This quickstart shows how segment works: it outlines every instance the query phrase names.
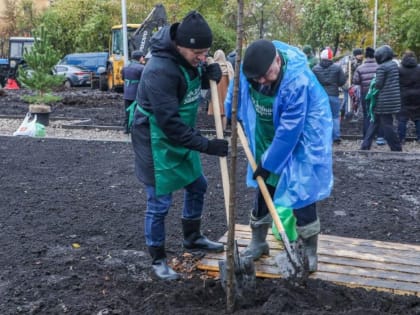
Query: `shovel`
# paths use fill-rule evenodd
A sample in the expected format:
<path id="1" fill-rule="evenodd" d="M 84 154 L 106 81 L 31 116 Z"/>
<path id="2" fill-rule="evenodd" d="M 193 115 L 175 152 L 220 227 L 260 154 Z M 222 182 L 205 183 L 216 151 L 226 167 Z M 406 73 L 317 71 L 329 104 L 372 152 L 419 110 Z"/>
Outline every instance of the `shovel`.
<path id="1" fill-rule="evenodd" d="M 240 257 L 237 243 L 235 240 L 233 250 L 233 282 L 235 289 L 235 302 L 242 305 L 252 302 L 255 296 L 256 284 L 256 276 L 254 263 L 251 257 Z M 217 138 L 223 139 L 223 131 L 220 112 L 219 96 L 218 95 L 217 85 L 215 81 L 210 80 L 211 98 L 216 129 Z M 225 207 L 228 224 L 234 224 L 234 222 L 229 222 L 229 201 L 230 191 L 228 167 L 226 157 L 219 157 L 225 203 Z M 229 266 L 228 261 L 224 260 L 219 261 L 219 268 L 222 287 L 226 290 L 229 276 L 228 272 Z M 213 62 L 212 58 L 208 58 L 209 63 Z"/>
<path id="2" fill-rule="evenodd" d="M 292 245 L 289 240 L 282 223 L 276 210 L 274 204 L 263 179 L 258 175 L 257 180 L 258 185 L 266 203 L 273 220 L 281 236 L 282 241 L 284 245 L 285 251 L 277 255 L 275 258 L 277 264 L 283 277 L 287 279 L 290 279 L 298 284 L 308 277 L 308 268 L 303 267 L 307 265 L 307 261 L 305 264 L 305 256 L 303 253 L 303 245 L 299 240 Z M 238 123 L 238 135 L 242 144 L 249 163 L 253 171 L 256 171 L 257 165 L 249 147 L 247 139 L 241 125 Z"/>

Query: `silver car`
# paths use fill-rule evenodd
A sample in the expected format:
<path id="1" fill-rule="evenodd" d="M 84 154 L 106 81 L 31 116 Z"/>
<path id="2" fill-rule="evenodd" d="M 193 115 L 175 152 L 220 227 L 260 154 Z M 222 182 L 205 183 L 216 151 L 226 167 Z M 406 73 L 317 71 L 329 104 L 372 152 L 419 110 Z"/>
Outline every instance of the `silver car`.
<path id="1" fill-rule="evenodd" d="M 66 88 L 78 86 L 86 86 L 90 85 L 91 81 L 91 71 L 82 67 L 70 65 L 59 65 L 54 66 L 53 73 L 56 75 L 63 75 L 65 78 L 64 84 Z"/>

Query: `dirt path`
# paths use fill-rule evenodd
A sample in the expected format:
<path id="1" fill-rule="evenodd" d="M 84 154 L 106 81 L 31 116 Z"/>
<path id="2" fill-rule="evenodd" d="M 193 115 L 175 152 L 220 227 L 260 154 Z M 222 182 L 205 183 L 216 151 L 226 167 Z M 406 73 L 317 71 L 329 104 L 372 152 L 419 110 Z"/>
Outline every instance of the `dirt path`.
<path id="1" fill-rule="evenodd" d="M 130 142 L 124 141 L 87 141 L 46 138 L 38 139 L 0 136 L 0 249 L 0 314 L 188 314 L 226 314 L 225 295 L 219 280 L 210 278 L 193 267 L 199 256 L 184 255 L 181 244 L 180 209 L 182 205 L 182 192 L 174 194 L 174 202 L 168 217 L 166 249 L 170 260 L 182 273 L 183 278 L 179 281 L 167 283 L 154 279 L 150 271 L 150 260 L 144 244 L 143 227 L 145 196 L 143 189 L 134 176 L 133 155 Z M 335 185 L 331 196 L 318 204 L 322 233 L 333 235 L 420 245 L 419 153 L 363 152 L 335 151 L 334 156 Z M 234 314 L 420 314 L 420 298 L 336 285 L 326 281 L 310 280 L 304 288 L 291 287 L 285 280 L 258 279 L 254 301 Z M 221 183 L 217 158 L 202 155 L 203 167 L 209 182 L 205 213 L 203 217 L 203 233 L 216 240 L 227 231 Z M 237 223 L 247 224 L 254 193 L 243 184 L 246 165 L 244 154 L 240 151 L 238 159 L 237 210 Z M 101 110 L 104 117 L 112 110 Z M 73 106 L 73 114 L 78 112 Z"/>

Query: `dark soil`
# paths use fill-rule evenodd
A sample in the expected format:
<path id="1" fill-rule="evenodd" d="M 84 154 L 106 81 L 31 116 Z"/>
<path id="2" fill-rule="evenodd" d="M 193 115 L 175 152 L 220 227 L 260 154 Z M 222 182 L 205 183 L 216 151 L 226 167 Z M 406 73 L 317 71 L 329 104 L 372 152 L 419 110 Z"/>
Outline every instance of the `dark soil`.
<path id="1" fill-rule="evenodd" d="M 150 260 L 144 243 L 143 221 L 146 202 L 143 186 L 135 179 L 131 144 L 127 143 L 8 137 L 0 137 L 0 249 L 0 314 L 226 314 L 226 297 L 219 280 L 209 278 L 194 268 L 194 263 L 199 257 L 185 255 L 181 246 L 182 238 L 180 219 L 183 192 L 175 192 L 173 205 L 167 219 L 167 248 L 169 261 L 184 275 L 181 281 L 163 282 L 153 278 L 150 268 Z M 420 178 L 418 155 L 369 152 L 335 152 L 334 159 L 335 186 L 331 197 L 317 204 L 323 234 L 420 245 L 420 207 L 418 189 Z M 237 310 L 236 314 L 420 314 L 420 298 L 342 286 L 318 280 L 309 280 L 305 288 L 291 287 L 286 280 L 258 279 L 254 302 Z M 122 122 L 122 100 L 119 94 L 82 90 L 68 93 L 64 102 L 54 105 L 53 116 L 88 117 L 97 124 L 116 125 Z M 212 239 L 220 238 L 227 230 L 218 158 L 202 154 L 203 167 L 209 183 L 203 222 L 203 232 Z M 244 186 L 246 162 L 243 152 L 239 150 L 237 193 L 237 223 L 247 224 L 254 192 Z M 0 115 L 20 115 L 25 113 L 28 106 L 9 94 L 7 103 L 1 96 Z M 199 127 L 206 128 L 211 126 L 205 114 L 200 116 Z"/>

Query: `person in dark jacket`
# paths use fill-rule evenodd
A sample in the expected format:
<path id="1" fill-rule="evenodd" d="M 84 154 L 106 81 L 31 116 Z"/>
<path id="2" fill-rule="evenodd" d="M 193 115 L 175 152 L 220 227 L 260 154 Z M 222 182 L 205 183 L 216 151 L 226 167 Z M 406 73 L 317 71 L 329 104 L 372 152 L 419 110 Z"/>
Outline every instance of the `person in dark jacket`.
<path id="1" fill-rule="evenodd" d="M 369 120 L 367 107 L 365 98 L 368 92 L 371 81 L 376 74 L 376 70 L 378 65 L 374 57 L 375 50 L 371 47 L 367 47 L 365 51 L 365 59 L 363 64 L 357 67 L 354 73 L 352 81 L 354 85 L 360 86 L 361 96 L 361 102 L 363 113 L 363 137 L 364 137 L 369 126 Z"/>
<path id="2" fill-rule="evenodd" d="M 307 56 L 308 66 L 312 69 L 315 65 L 319 63 L 319 62 L 318 58 L 314 55 L 313 50 L 311 45 L 305 45 L 302 50 L 305 54 Z"/>
<path id="3" fill-rule="evenodd" d="M 157 278 L 171 280 L 178 279 L 179 275 L 166 263 L 165 240 L 165 218 L 171 205 L 173 192 L 184 188 L 184 206 L 182 210 L 183 245 L 185 249 L 219 252 L 224 250 L 223 244 L 211 241 L 200 232 L 204 198 L 207 187 L 207 181 L 202 172 L 200 152 L 217 156 L 226 156 L 228 152 L 228 142 L 223 139 L 207 139 L 195 127 L 198 107 L 202 88 L 209 89 L 209 80 L 219 81 L 222 75 L 220 67 L 217 63 L 206 65 L 205 61 L 212 42 L 212 31 L 202 15 L 195 11 L 190 11 L 182 21 L 160 29 L 151 39 L 151 58 L 146 65 L 138 88 L 136 100 L 137 104 L 132 131 L 132 142 L 135 155 L 135 170 L 137 178 L 146 186 L 147 208 L 145 214 L 145 241 L 152 259 L 152 266 Z"/>
<path id="4" fill-rule="evenodd" d="M 321 60 L 319 64 L 315 65 L 313 69 L 312 69 L 318 80 L 324 88 L 328 95 L 331 109 L 332 113 L 333 123 L 333 142 L 337 144 L 341 143 L 340 134 L 340 106 L 341 108 L 339 97 L 339 87 L 345 84 L 346 80 L 345 74 L 342 69 L 339 65 L 333 63 L 332 59 L 333 55 L 331 48 L 327 48 L 322 51 L 320 56 Z"/>
<path id="5" fill-rule="evenodd" d="M 420 65 L 418 65 L 416 55 L 411 51 L 407 51 L 403 56 L 399 70 L 400 80 L 400 86 L 402 106 L 401 111 L 398 115 L 398 132 L 401 143 L 404 144 L 406 136 L 406 129 L 409 118 L 415 123 L 417 142 L 420 142 Z"/>
<path id="6" fill-rule="evenodd" d="M 124 130 L 126 134 L 130 134 L 129 125 L 129 113 L 127 110 L 134 101 L 135 101 L 137 90 L 144 67 L 145 60 L 144 52 L 137 50 L 132 52 L 131 61 L 127 66 L 123 67 L 121 72 L 124 83 L 124 91 L 123 95 L 125 111 Z"/>
<path id="7" fill-rule="evenodd" d="M 352 81 L 354 73 L 358 66 L 360 66 L 363 62 L 363 50 L 360 48 L 355 48 L 352 52 L 352 56 L 348 56 L 347 63 L 342 64 L 343 69 L 347 82 L 342 86 L 343 96 L 343 101 L 341 105 L 341 114 L 342 118 L 350 119 L 353 115 L 352 110 L 352 106 L 351 102 L 352 102 L 349 92 L 349 90 L 353 83 Z"/>
<path id="8" fill-rule="evenodd" d="M 377 67 L 374 87 L 377 91 L 375 105 L 372 111 L 373 112 L 373 116 L 361 146 L 361 150 L 370 150 L 374 136 L 380 127 L 383 130 L 385 139 L 391 151 L 402 151 L 400 141 L 393 128 L 393 115 L 399 113 L 401 109 L 401 104 L 399 80 L 399 74 L 398 65 L 392 60 L 394 55 L 392 48 L 388 45 L 383 45 L 377 49 L 374 55 L 379 66 Z"/>

